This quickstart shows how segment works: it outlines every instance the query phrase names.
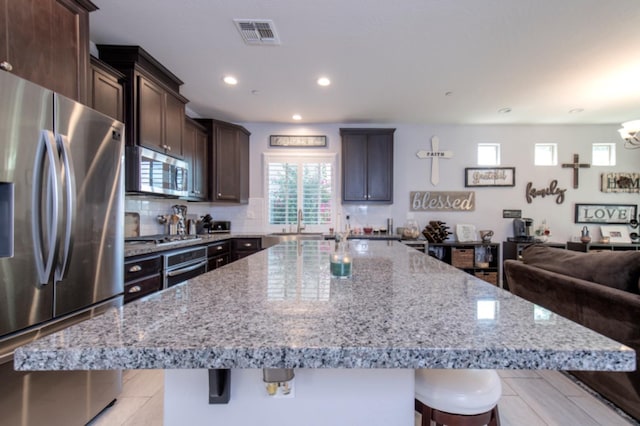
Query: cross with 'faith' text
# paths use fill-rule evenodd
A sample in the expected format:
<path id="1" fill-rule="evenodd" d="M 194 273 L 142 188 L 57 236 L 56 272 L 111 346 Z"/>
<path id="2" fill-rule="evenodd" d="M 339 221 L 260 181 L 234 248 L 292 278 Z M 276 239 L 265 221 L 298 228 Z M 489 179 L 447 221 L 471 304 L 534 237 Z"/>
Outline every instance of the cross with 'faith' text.
<path id="1" fill-rule="evenodd" d="M 577 189 L 579 185 L 579 168 L 590 168 L 590 164 L 583 163 L 579 163 L 579 155 L 574 153 L 573 158 L 573 163 L 562 164 L 562 168 L 573 168 L 573 189 Z"/>
<path id="2" fill-rule="evenodd" d="M 439 159 L 443 158 L 445 159 L 449 159 L 453 157 L 453 151 L 439 151 L 439 139 L 436 135 L 431 138 L 431 145 L 432 149 L 431 151 L 421 150 L 416 153 L 417 157 L 421 159 L 426 159 L 431 158 L 432 162 L 431 177 L 431 181 L 434 186 L 438 185 L 439 179 Z"/>

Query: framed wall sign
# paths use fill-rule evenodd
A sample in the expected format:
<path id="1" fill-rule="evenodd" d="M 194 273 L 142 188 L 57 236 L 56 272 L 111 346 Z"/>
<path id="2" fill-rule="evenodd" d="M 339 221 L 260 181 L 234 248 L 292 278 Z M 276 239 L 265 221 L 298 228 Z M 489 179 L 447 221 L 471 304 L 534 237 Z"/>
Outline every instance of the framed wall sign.
<path id="1" fill-rule="evenodd" d="M 271 135 L 269 142 L 270 146 L 275 147 L 327 147 L 327 137 L 324 135 L 303 135 L 299 136 L 291 135 Z"/>
<path id="2" fill-rule="evenodd" d="M 601 174 L 601 192 L 626 193 L 636 193 L 640 192 L 640 173 L 613 173 L 605 173 Z"/>
<path id="3" fill-rule="evenodd" d="M 627 204 L 575 204 L 575 223 L 617 224 L 627 224 L 632 220 L 636 219 L 637 211 L 637 205 Z"/>
<path id="4" fill-rule="evenodd" d="M 515 186 L 515 167 L 483 167 L 481 168 L 465 168 L 465 187 L 511 187 Z"/>

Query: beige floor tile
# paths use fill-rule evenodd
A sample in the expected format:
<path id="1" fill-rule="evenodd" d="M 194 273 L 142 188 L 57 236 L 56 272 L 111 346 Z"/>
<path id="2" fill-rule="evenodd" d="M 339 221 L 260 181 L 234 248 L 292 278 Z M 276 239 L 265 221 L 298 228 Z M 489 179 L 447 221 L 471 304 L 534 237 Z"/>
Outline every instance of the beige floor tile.
<path id="1" fill-rule="evenodd" d="M 147 404 L 152 397 L 123 397 L 119 396 L 114 405 L 106 410 L 92 422 L 87 425 L 90 426 L 118 426 L 122 425 L 146 404 Z"/>
<path id="2" fill-rule="evenodd" d="M 498 404 L 501 426 L 546 426 L 546 424 L 519 396 L 502 396 Z"/>
<path id="3" fill-rule="evenodd" d="M 501 378 L 514 378 L 518 377 L 529 378 L 535 378 L 539 377 L 537 371 L 531 370 L 496 370 Z"/>
<path id="4" fill-rule="evenodd" d="M 502 395 L 505 396 L 514 396 L 518 394 L 516 393 L 503 379 L 501 384 L 502 386 Z"/>
<path id="5" fill-rule="evenodd" d="M 163 370 L 140 370 L 137 374 L 131 376 L 123 386 L 123 390 L 120 396 L 123 397 L 151 397 L 155 395 L 159 389 L 161 389 L 164 385 L 164 374 Z"/>
<path id="6" fill-rule="evenodd" d="M 516 392 L 523 401 L 541 418 L 550 426 L 599 426 L 596 421 L 545 380 L 541 378 L 536 379 L 530 378 L 506 378 L 505 380 Z"/>
<path id="7" fill-rule="evenodd" d="M 569 378 L 559 371 L 546 370 L 538 371 L 539 375 L 566 396 L 571 396 L 586 397 L 591 396 L 583 389 Z"/>
<path id="8" fill-rule="evenodd" d="M 570 396 L 569 399 L 580 408 L 586 412 L 600 424 L 608 426 L 628 426 L 632 423 L 618 415 L 613 409 L 591 396 L 579 397 Z"/>
<path id="9" fill-rule="evenodd" d="M 149 399 L 147 403 L 140 408 L 135 414 L 127 419 L 121 426 L 161 426 L 163 423 L 163 406 L 164 394 L 163 390 L 159 390 L 155 395 Z"/>

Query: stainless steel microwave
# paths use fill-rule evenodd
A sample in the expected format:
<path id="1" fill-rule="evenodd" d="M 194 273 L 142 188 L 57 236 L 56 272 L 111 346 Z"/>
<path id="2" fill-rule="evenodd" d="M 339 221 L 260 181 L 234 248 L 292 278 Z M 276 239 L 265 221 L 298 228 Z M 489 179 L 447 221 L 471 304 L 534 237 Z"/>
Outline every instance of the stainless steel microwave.
<path id="1" fill-rule="evenodd" d="M 188 197 L 188 165 L 185 161 L 139 146 L 128 146 L 125 155 L 126 171 L 125 175 L 126 191 L 130 193 L 146 193 L 180 197 Z"/>

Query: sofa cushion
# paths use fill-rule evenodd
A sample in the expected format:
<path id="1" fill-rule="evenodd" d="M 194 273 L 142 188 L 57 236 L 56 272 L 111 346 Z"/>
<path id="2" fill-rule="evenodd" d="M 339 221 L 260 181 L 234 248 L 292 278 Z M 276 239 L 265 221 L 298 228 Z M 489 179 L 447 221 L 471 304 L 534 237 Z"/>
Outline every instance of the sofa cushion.
<path id="1" fill-rule="evenodd" d="M 532 245 L 525 248 L 522 253 L 524 263 L 550 271 L 597 283 L 636 294 L 640 294 L 640 252 L 634 251 L 608 251 L 584 253 L 540 245 Z"/>

